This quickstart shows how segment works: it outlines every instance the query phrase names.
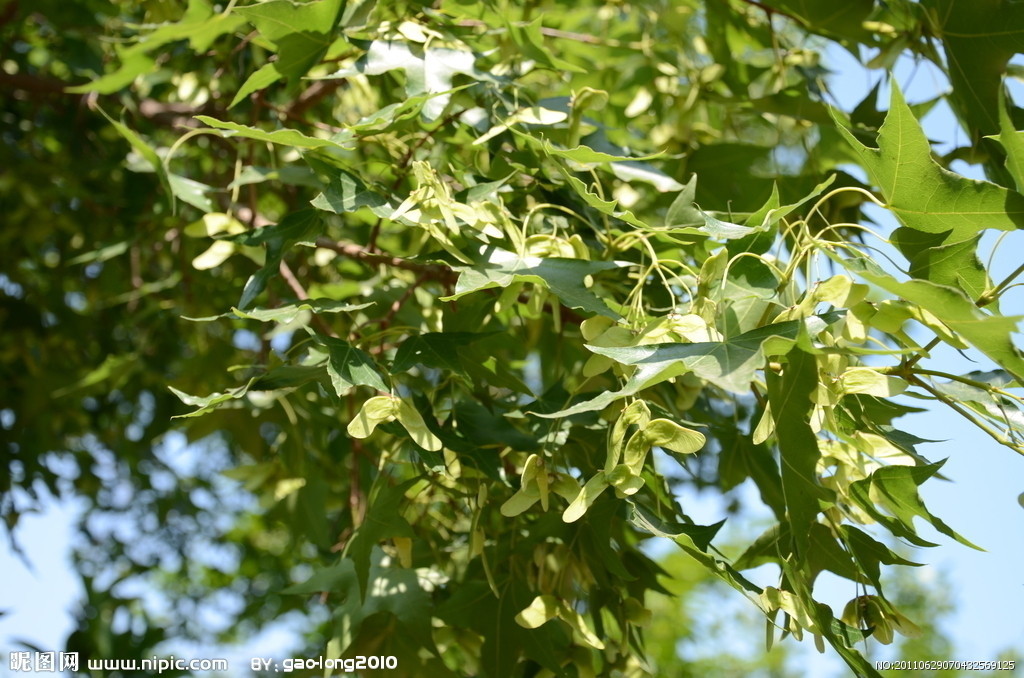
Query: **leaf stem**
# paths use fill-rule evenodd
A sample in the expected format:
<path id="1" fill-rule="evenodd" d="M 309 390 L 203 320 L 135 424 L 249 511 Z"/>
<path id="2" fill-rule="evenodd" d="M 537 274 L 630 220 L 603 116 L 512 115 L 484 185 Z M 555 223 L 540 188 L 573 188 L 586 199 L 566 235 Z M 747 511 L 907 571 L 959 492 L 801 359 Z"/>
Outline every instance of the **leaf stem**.
<path id="1" fill-rule="evenodd" d="M 910 383 L 928 392 L 935 398 L 949 407 L 975 425 L 1000 444 L 1007 447 L 1024 456 L 1024 450 L 1018 445 L 1009 440 L 997 430 L 972 415 L 958 403 L 939 391 L 929 384 L 913 375 L 909 375 L 907 379 Z"/>
<path id="2" fill-rule="evenodd" d="M 979 308 L 989 304 L 996 300 L 1002 292 L 1006 290 L 1016 278 L 1024 272 L 1024 264 L 1022 264 L 1010 274 L 992 290 L 982 294 L 975 303 Z"/>

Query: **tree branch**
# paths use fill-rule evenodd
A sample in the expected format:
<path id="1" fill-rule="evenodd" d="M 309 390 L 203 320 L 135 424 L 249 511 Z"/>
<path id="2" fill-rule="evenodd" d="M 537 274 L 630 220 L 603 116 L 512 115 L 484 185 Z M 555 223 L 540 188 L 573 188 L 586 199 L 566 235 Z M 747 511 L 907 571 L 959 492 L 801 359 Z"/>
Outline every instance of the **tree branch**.
<path id="1" fill-rule="evenodd" d="M 279 271 L 281 275 L 295 294 L 299 300 L 305 301 L 310 298 L 308 293 L 286 262 L 281 261 L 279 267 Z M 329 336 L 334 337 L 338 336 L 326 323 L 319 315 L 313 314 L 312 321 L 320 331 Z"/>
<path id="2" fill-rule="evenodd" d="M 425 264 L 393 256 L 371 252 L 359 245 L 348 243 L 336 242 L 326 238 L 317 238 L 316 246 L 333 251 L 346 257 L 371 264 L 384 265 L 425 274 L 430 278 L 446 283 L 453 282 L 456 276 L 455 272 L 443 266 L 434 264 Z"/>

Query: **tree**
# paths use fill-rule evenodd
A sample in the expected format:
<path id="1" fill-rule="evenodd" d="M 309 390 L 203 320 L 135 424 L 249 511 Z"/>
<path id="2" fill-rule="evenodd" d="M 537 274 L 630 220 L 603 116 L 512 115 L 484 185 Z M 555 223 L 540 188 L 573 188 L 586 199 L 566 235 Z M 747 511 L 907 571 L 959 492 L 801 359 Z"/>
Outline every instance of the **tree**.
<path id="1" fill-rule="evenodd" d="M 850 1 L 728 0 L 626 3 L 270 1 L 244 4 L 7 0 L 2 7 L 4 121 L 3 244 L 4 387 L 2 511 L 13 539 L 19 517 L 49 492 L 89 499 L 77 560 L 89 596 L 68 646 L 89 656 L 142 656 L 167 637 L 237 637 L 294 611 L 310 619 L 310 652 L 327 656 L 396 655 L 399 675 L 644 675 L 645 605 L 662 569 L 640 548 L 650 538 L 666 539 L 756 605 L 781 632 L 831 646 L 860 675 L 877 675 L 857 644 L 914 628 L 882 589 L 881 567 L 908 564 L 884 544 L 887 534 L 925 548 L 913 518 L 971 545 L 921 502 L 917 488 L 941 470 L 894 421 L 915 411 L 900 394 L 941 402 L 1020 453 L 1019 387 L 1024 364 L 998 300 L 1020 274 L 994 282 L 976 253 L 981 235 L 1024 224 L 1022 112 L 1002 92 L 1008 59 L 1024 45 L 1024 4 L 1003 0 Z M 831 105 L 821 53 L 834 48 L 879 50 L 867 67 L 883 70 L 906 51 L 950 74 L 949 100 L 971 142 L 943 158 L 934 154 L 917 120 L 935 101 L 908 105 L 894 79 L 886 112 L 872 95 L 850 112 Z M 734 561 L 715 550 L 716 525 L 694 525 L 673 496 L 684 482 L 728 490 L 750 479 L 777 522 Z M 814 601 L 814 579 L 826 570 L 861 584 L 864 592 L 842 612 Z M 983 373 L 948 374 L 928 358 L 941 343 L 975 352 L 988 363 Z M 159 619 L 118 584 L 134 580 L 160 589 L 171 603 Z M 901 222 L 890 237 L 873 232 L 861 210 L 879 204 Z M 991 182 L 972 181 L 947 169 L 954 158 L 982 163 Z M 776 586 L 757 586 L 742 571 L 767 562 L 779 567 Z M 212 629 L 199 611 L 228 597 L 231 622 Z M 905 260 L 890 265 L 874 253 L 888 239 Z"/>

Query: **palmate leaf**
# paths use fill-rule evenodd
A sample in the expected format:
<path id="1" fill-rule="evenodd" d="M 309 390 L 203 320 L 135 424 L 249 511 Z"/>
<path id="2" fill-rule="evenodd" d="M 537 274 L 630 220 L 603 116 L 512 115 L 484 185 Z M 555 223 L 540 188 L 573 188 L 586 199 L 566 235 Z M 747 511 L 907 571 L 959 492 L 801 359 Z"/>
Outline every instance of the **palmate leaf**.
<path id="1" fill-rule="evenodd" d="M 1024 131 L 1016 130 L 1008 110 L 1008 103 L 1005 90 L 1000 89 L 1000 109 L 999 114 L 1000 132 L 997 138 L 1006 153 L 1006 168 L 1014 182 L 1018 192 L 1024 191 Z"/>
<path id="2" fill-rule="evenodd" d="M 836 124 L 841 134 L 853 148 L 874 184 L 879 187 L 887 206 L 905 227 L 920 233 L 897 236 L 897 244 L 911 263 L 915 276 L 946 285 L 958 286 L 976 298 L 986 285 L 986 274 L 976 262 L 974 238 L 987 229 L 1006 231 L 1024 227 L 1024 196 L 991 183 L 969 179 L 940 167 L 931 157 L 931 148 L 927 138 L 903 97 L 896 80 L 892 79 L 890 110 L 878 134 L 878 149 L 866 147 L 836 117 Z M 927 257 L 935 257 L 939 261 L 929 261 Z"/>
<path id="3" fill-rule="evenodd" d="M 673 363 L 680 363 L 697 376 L 733 393 L 746 393 L 758 370 L 764 367 L 767 354 L 785 354 L 794 343 L 803 325 L 803 321 L 788 321 L 759 328 L 722 342 L 713 342 L 658 344 L 630 347 L 610 347 L 588 346 L 591 351 L 610 357 L 623 364 L 647 366 L 655 365 L 666 366 Z"/>
<path id="4" fill-rule="evenodd" d="M 918 487 L 937 472 L 944 465 L 944 461 L 918 466 L 889 466 L 877 469 L 868 478 L 852 483 L 850 487 L 850 496 L 861 508 L 894 534 L 905 538 L 919 546 L 935 546 L 918 536 L 913 524 L 913 517 L 923 517 L 940 532 L 972 548 L 981 549 L 956 532 L 943 521 L 929 512 L 918 493 Z"/>
<path id="5" fill-rule="evenodd" d="M 394 210 L 387 198 L 374 191 L 370 190 L 360 179 L 346 172 L 340 171 L 332 179 L 328 188 L 310 202 L 315 208 L 337 214 L 355 211 L 363 207 L 367 207 L 377 216 L 386 218 L 392 214 Z"/>
<path id="6" fill-rule="evenodd" d="M 322 221 L 314 209 L 307 209 L 288 214 L 278 224 L 266 226 L 252 231 L 229 237 L 224 239 L 242 245 L 253 246 L 266 245 L 266 260 L 264 266 L 247 281 L 238 304 L 239 309 L 246 309 L 265 288 L 270 278 L 277 274 L 284 252 L 298 242 L 310 241 L 318 235 L 322 228 Z"/>
<path id="7" fill-rule="evenodd" d="M 987 182 L 967 178 L 940 167 L 931 157 L 931 146 L 893 78 L 890 109 L 879 135 L 878 150 L 865 146 L 837 119 L 839 131 L 852 146 L 874 183 L 880 187 L 888 207 L 905 226 L 896 232 L 894 242 L 909 261 L 912 276 L 961 289 L 977 299 L 988 286 L 987 274 L 975 254 L 977 239 L 985 229 L 1010 230 L 1024 226 L 1024 197 L 1010 189 Z"/>
<path id="8" fill-rule="evenodd" d="M 574 192 L 579 196 L 590 206 L 596 209 L 601 213 L 623 221 L 633 226 L 646 229 L 647 225 L 629 210 L 617 210 L 618 200 L 607 201 L 589 188 L 586 183 L 568 173 L 564 168 L 559 167 L 559 169 Z"/>
<path id="9" fill-rule="evenodd" d="M 472 629 L 485 640 L 479 652 L 480 675 L 486 678 L 509 678 L 517 674 L 518 659 L 524 654 L 559 677 L 568 676 L 560 661 L 571 645 L 571 635 L 563 625 L 547 624 L 541 629 L 528 629 L 516 622 L 516 615 L 531 604 L 536 595 L 524 580 L 517 578 L 498 582 L 498 596 L 482 581 L 470 581 L 458 586 L 452 596 L 435 608 L 435 615 L 451 627 Z"/>
<path id="10" fill-rule="evenodd" d="M 314 334 L 315 341 L 327 347 L 329 354 L 327 370 L 338 397 L 346 394 L 355 386 L 368 386 L 383 392 L 389 390 L 377 369 L 376 363 L 369 354 L 341 339 Z"/>
<path id="11" fill-rule="evenodd" d="M 897 82 L 892 79 L 890 109 L 879 132 L 877 149 L 866 147 L 837 119 L 840 132 L 858 155 L 873 181 L 881 190 L 888 207 L 905 226 L 929 233 L 949 233 L 950 242 L 963 240 L 983 229 L 1012 230 L 1024 226 L 1024 196 L 988 182 L 969 179 L 940 167 L 931 157 L 931 147 L 919 123 L 906 103 Z"/>
<path id="12" fill-rule="evenodd" d="M 880 588 L 881 564 L 911 566 L 916 567 L 922 565 L 905 559 L 890 551 L 888 547 L 874 539 L 861 530 L 851 525 L 843 525 L 840 529 L 843 535 L 843 541 L 856 560 L 862 571 L 876 588 Z"/>
<path id="13" fill-rule="evenodd" d="M 929 30 L 942 39 L 948 64 L 949 77 L 953 87 L 952 102 L 954 108 L 965 123 L 975 143 L 980 140 L 980 136 L 997 133 L 999 129 L 998 112 L 1002 78 L 1008 62 L 1024 46 L 1024 3 L 1019 0 L 976 0 L 966 3 L 955 0 L 923 0 L 921 4 L 929 10 Z"/>
<path id="14" fill-rule="evenodd" d="M 272 67 L 279 73 L 290 78 L 299 78 L 319 61 L 333 41 L 332 32 L 340 16 L 343 0 L 321 0 L 317 2 L 294 3 L 289 0 L 273 0 L 237 8 L 233 11 L 252 22 L 262 36 L 275 45 L 279 57 Z"/>
<path id="15" fill-rule="evenodd" d="M 603 409 L 618 399 L 635 394 L 647 387 L 689 372 L 733 393 L 747 393 L 758 370 L 764 367 L 767 354 L 785 354 L 796 342 L 804 321 L 788 321 L 752 330 L 733 339 L 721 342 L 655 344 L 625 347 L 603 347 L 588 345 L 589 350 L 627 365 L 636 365 L 637 369 L 629 378 L 623 388 L 617 391 L 606 391 L 593 398 L 553 413 L 533 413 L 540 417 L 557 418 Z"/>
<path id="16" fill-rule="evenodd" d="M 432 603 L 429 592 L 424 587 L 416 570 L 385 565 L 387 558 L 378 546 L 371 551 L 371 563 L 367 576 L 368 591 L 365 597 L 361 595 L 358 575 L 354 561 L 345 557 L 335 565 L 315 571 L 307 580 L 284 589 L 282 593 L 288 595 L 312 595 L 320 593 L 339 594 L 341 605 L 337 613 L 345 617 L 350 637 L 356 636 L 363 621 L 372 615 L 383 612 L 392 614 L 400 626 L 425 648 L 433 648 L 434 642 L 430 630 L 430 614 Z"/>
<path id="17" fill-rule="evenodd" d="M 184 418 L 200 416 L 208 413 L 227 401 L 244 397 L 256 380 L 254 376 L 245 385 L 212 394 L 208 396 L 197 396 L 189 394 L 169 386 L 169 390 L 185 404 L 198 407 L 198 409 L 183 415 L 178 415 L 174 418 Z"/>
<path id="18" fill-rule="evenodd" d="M 875 3 L 871 0 L 851 0 L 844 2 L 834 2 L 830 0 L 766 0 L 764 4 L 796 18 L 810 30 L 847 42 L 869 42 L 872 36 L 870 32 L 863 27 L 863 23 L 872 13 Z"/>
<path id="19" fill-rule="evenodd" d="M 445 332 L 441 333 L 428 333 L 411 336 L 402 342 L 395 354 L 391 370 L 394 375 L 404 372 L 416 365 L 420 365 L 430 368 L 450 371 L 462 375 L 466 374 L 460 354 L 461 349 L 490 335 L 490 333 Z"/>
<path id="20" fill-rule="evenodd" d="M 284 77 L 277 69 L 274 63 L 268 63 L 250 75 L 238 90 L 228 107 L 229 110 L 242 101 L 251 94 L 264 89 L 270 85 Z"/>
<path id="21" fill-rule="evenodd" d="M 274 322 L 285 324 L 293 322 L 304 312 L 309 312 L 314 314 L 327 313 L 351 312 L 364 309 L 373 305 L 374 302 L 355 304 L 324 298 L 326 299 L 310 299 L 299 303 L 285 305 L 270 309 L 252 309 L 248 311 L 233 309 L 232 314 L 242 318 L 253 319 L 265 322 Z"/>

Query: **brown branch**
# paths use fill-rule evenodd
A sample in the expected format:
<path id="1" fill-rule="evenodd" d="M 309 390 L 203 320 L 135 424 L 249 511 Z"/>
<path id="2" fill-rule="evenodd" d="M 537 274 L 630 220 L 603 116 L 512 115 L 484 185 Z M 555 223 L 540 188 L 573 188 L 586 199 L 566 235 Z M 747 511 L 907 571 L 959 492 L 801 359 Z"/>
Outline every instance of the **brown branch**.
<path id="1" fill-rule="evenodd" d="M 310 298 L 308 293 L 286 262 L 281 261 L 279 265 L 279 271 L 281 275 L 295 294 L 299 300 L 305 301 Z M 332 337 L 337 337 L 337 335 L 326 323 L 319 315 L 313 314 L 312 321 L 322 333 Z"/>
<path id="2" fill-rule="evenodd" d="M 2 12 L 0 12 L 0 28 L 1 28 L 14 19 L 17 14 L 19 8 L 19 4 L 18 0 L 11 0 L 4 8 Z"/>
<path id="3" fill-rule="evenodd" d="M 90 109 L 97 94 L 91 92 L 82 94 L 68 92 L 69 83 L 55 78 L 24 73 L 7 73 L 0 71 L 0 90 L 12 91 L 20 98 L 37 98 L 54 96 L 84 99 L 90 102 Z M 195 127 L 199 123 L 192 118 L 200 114 L 213 114 L 218 110 L 215 104 L 211 101 L 198 106 L 182 102 L 164 102 L 147 98 L 138 102 L 137 113 L 144 118 L 156 123 Z"/>
<path id="4" fill-rule="evenodd" d="M 0 89 L 19 91 L 27 93 L 44 94 L 58 94 L 63 95 L 68 84 L 60 80 L 43 76 L 38 76 L 22 73 L 7 73 L 0 70 Z"/>
<path id="5" fill-rule="evenodd" d="M 317 238 L 316 246 L 333 251 L 349 258 L 372 264 L 383 265 L 421 273 L 432 279 L 438 280 L 446 283 L 454 281 L 456 276 L 455 272 L 441 265 L 425 264 L 393 256 L 371 252 L 359 245 L 332 241 L 327 238 Z"/>
<path id="6" fill-rule="evenodd" d="M 291 118 L 302 119 L 302 115 L 310 108 L 323 99 L 331 94 L 345 82 L 343 79 L 331 79 L 329 80 L 318 80 L 300 94 L 286 110 L 286 114 Z"/>
<path id="7" fill-rule="evenodd" d="M 389 325 L 394 317 L 419 286 L 429 279 L 429 275 L 425 273 L 421 273 L 411 285 L 409 285 L 402 295 L 392 303 L 388 311 L 379 321 L 379 328 L 384 331 Z"/>

